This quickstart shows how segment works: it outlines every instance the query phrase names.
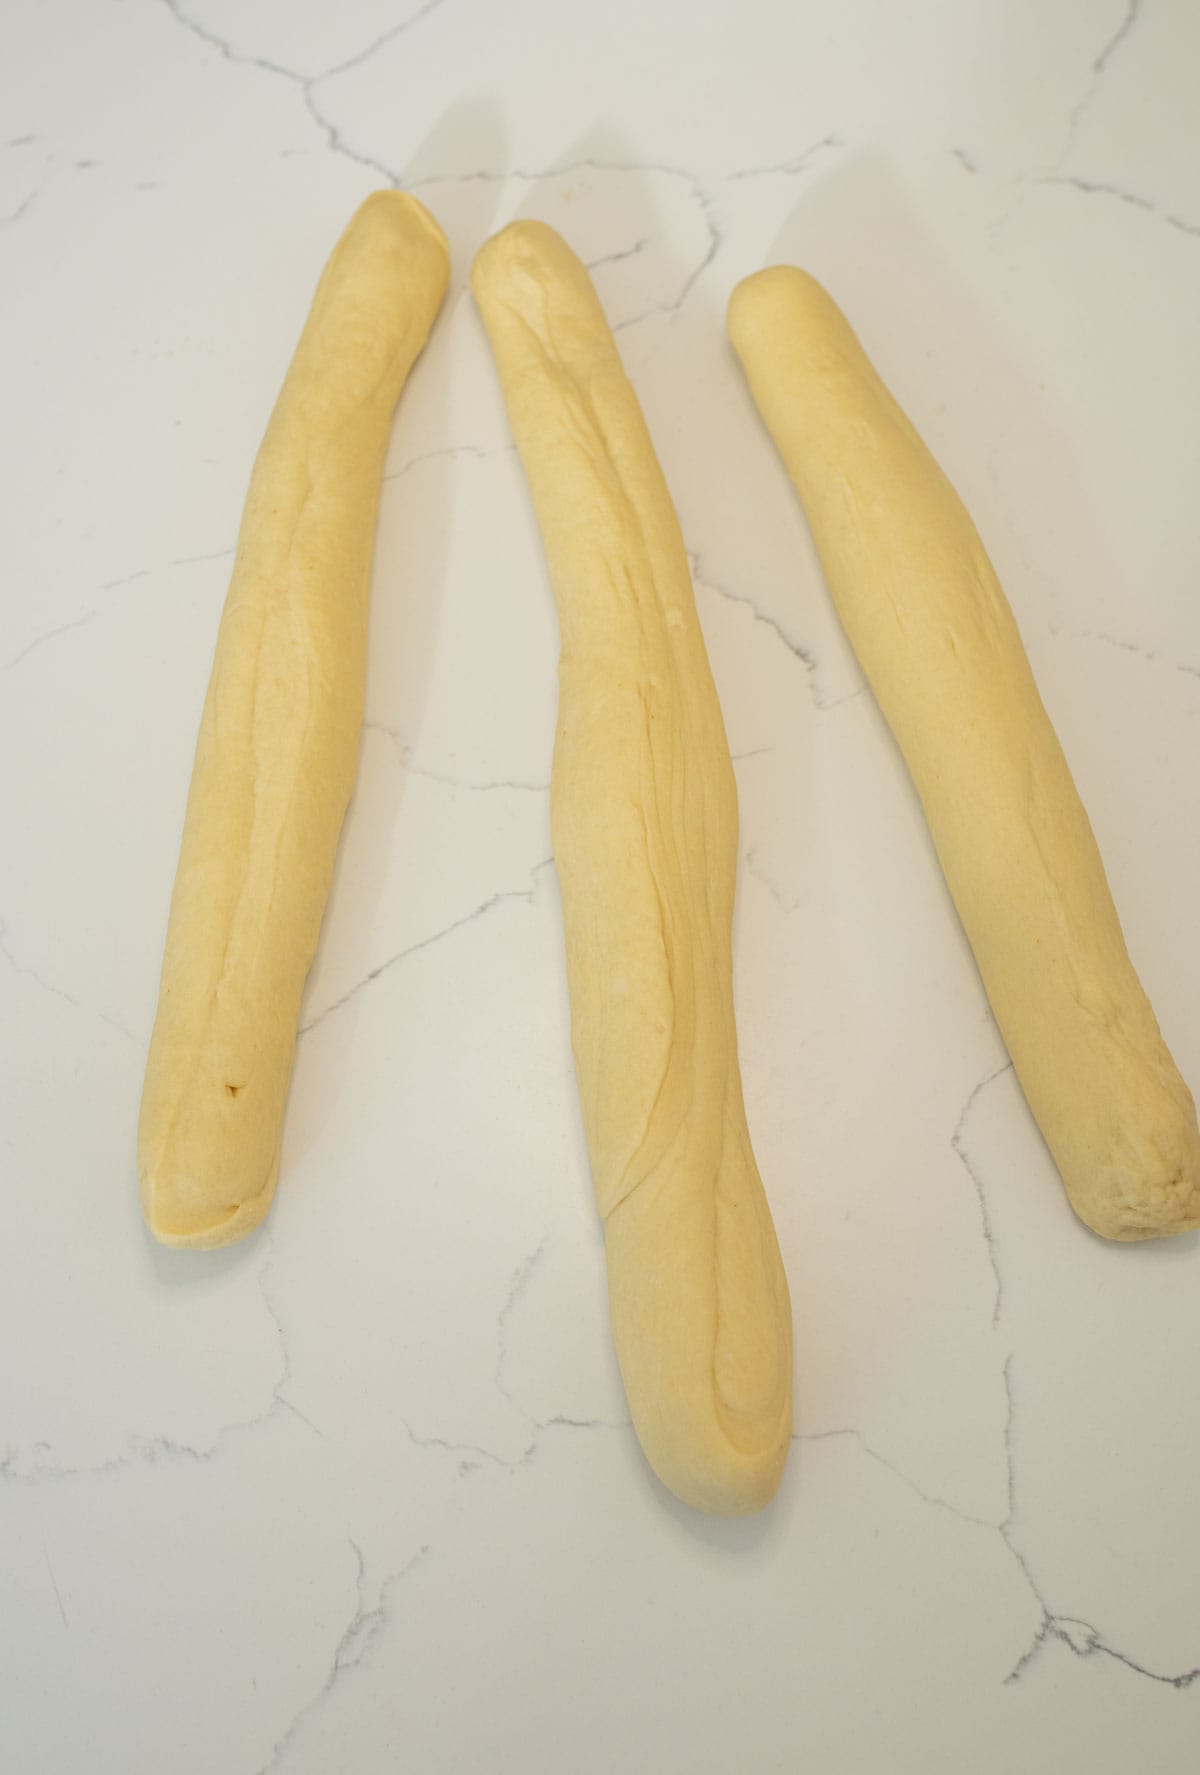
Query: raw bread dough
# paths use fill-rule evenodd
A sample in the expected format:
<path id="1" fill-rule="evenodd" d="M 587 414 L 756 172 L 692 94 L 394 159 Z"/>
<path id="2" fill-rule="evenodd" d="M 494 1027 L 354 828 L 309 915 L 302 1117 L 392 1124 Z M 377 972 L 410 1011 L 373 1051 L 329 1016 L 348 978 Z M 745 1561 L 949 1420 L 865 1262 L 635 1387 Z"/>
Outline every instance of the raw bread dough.
<path id="1" fill-rule="evenodd" d="M 441 229 L 408 195 L 388 190 L 371 195 L 353 217 L 328 262 L 254 466 L 201 722 L 169 921 L 158 1009 L 148 1056 L 138 1135 L 138 1167 L 145 1220 L 163 1244 L 204 1248 L 230 1243 L 259 1224 L 273 1196 L 303 986 L 316 946 L 339 834 L 355 777 L 364 690 L 368 586 L 382 467 L 395 405 L 409 369 L 424 344 L 446 287 L 449 255 Z"/>
<path id="2" fill-rule="evenodd" d="M 1035 684 L 1012 614 L 968 513 L 906 418 L 883 386 L 841 312 L 811 276 L 777 266 L 739 284 L 729 306 L 729 330 L 762 416 L 801 495 L 837 611 L 913 777 L 945 875 L 1023 1089 L 1080 1218 L 1104 1237 L 1131 1240 L 1184 1231 L 1200 1224 L 1200 1143 L 1194 1103 L 1170 1056 L 1128 954 L 1092 830 Z"/>
<path id="3" fill-rule="evenodd" d="M 605 1224 L 612 1330 L 635 1428 L 655 1472 L 679 1497 L 703 1510 L 732 1514 L 757 1509 L 775 1492 L 788 1447 L 791 1421 L 791 1315 L 785 1275 L 749 1138 L 742 1098 L 732 1000 L 731 923 L 736 861 L 736 790 L 721 717 L 702 639 L 679 525 L 636 399 L 585 269 L 551 228 L 515 223 L 484 246 L 474 265 L 473 289 L 493 346 L 510 418 L 539 519 L 561 623 L 560 693 L 551 800 L 553 841 L 563 900 L 573 1042 L 595 1191 Z"/>

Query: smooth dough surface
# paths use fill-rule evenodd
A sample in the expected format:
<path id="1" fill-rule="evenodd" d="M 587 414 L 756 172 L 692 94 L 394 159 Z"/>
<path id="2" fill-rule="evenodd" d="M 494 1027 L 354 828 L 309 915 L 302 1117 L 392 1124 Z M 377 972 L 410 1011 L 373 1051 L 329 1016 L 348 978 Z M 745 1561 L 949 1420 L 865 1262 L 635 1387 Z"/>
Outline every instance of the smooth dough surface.
<path id="1" fill-rule="evenodd" d="M 973 524 L 950 484 L 879 379 L 841 312 L 811 276 L 779 266 L 748 278 L 732 294 L 728 328 L 760 411 L 800 494 L 837 611 L 916 784 L 942 866 L 1020 1082 L 1080 1218 L 1104 1237 L 1129 1240 L 1186 1231 L 1200 1224 L 1200 1146 L 1194 1102 L 1171 1058 L 1127 951 L 1093 833 L 1037 688 L 1011 612 Z"/>
<path id="2" fill-rule="evenodd" d="M 561 620 L 560 696 L 551 793 L 553 842 L 563 900 L 573 1044 L 595 1191 L 605 1226 L 612 1331 L 635 1427 L 651 1465 L 676 1495 L 703 1510 L 736 1514 L 759 1508 L 774 1493 L 787 1451 L 791 1421 L 791 1315 L 786 1280 L 744 1117 L 733 1014 L 731 940 L 737 829 L 736 790 L 678 523 L 636 399 L 586 271 L 558 236 L 540 223 L 516 223 L 490 241 L 476 258 L 472 286 L 494 350 L 510 418 L 536 508 Z"/>
<path id="3" fill-rule="evenodd" d="M 138 1169 L 145 1222 L 163 1244 L 204 1248 L 235 1241 L 260 1222 L 273 1196 L 303 986 L 316 946 L 339 834 L 355 778 L 365 679 L 368 586 L 381 475 L 393 411 L 409 369 L 425 342 L 447 283 L 449 255 L 440 228 L 414 198 L 390 190 L 372 195 L 355 213 L 326 267 L 254 466 L 199 733 L 167 934 L 158 1008 L 148 1056 L 138 1134 Z"/>

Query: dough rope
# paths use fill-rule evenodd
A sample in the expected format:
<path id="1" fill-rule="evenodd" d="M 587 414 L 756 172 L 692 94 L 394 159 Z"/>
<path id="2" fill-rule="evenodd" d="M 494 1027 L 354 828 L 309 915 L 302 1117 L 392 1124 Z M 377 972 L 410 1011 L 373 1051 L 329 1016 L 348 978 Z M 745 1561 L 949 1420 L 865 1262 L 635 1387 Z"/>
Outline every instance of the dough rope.
<path id="1" fill-rule="evenodd" d="M 395 403 L 440 305 L 449 273 L 446 240 L 429 214 L 408 195 L 388 190 L 369 197 L 352 218 L 326 267 L 254 466 L 200 727 L 168 926 L 157 1013 L 149 1049 L 138 1132 L 138 1167 L 144 1218 L 156 1238 L 167 1245 L 209 1248 L 241 1238 L 263 1219 L 274 1193 L 302 991 L 319 935 L 341 826 L 353 787 L 364 697 L 369 577 L 382 469 Z"/>
<path id="2" fill-rule="evenodd" d="M 1200 1224 L 1200 1139 L 1193 1100 L 1164 1043 L 1152 1010 L 1130 960 L 1091 827 L 1038 691 L 1012 615 L 974 526 L 956 494 L 870 364 L 844 317 L 819 284 L 798 269 L 777 266 L 745 280 L 732 296 L 727 324 L 754 398 L 802 500 L 836 609 L 915 782 L 946 879 L 1020 1082 L 1079 1217 L 1106 1238 L 1132 1240 L 1186 1231 Z"/>
<path id="3" fill-rule="evenodd" d="M 775 1491 L 789 1444 L 791 1421 L 791 1318 L 786 1279 L 745 1121 L 733 1014 L 731 932 L 737 845 L 736 791 L 724 729 L 700 629 L 678 522 L 637 402 L 585 269 L 551 228 L 526 221 L 510 226 L 481 249 L 472 277 L 541 530 L 561 624 L 560 694 L 551 791 L 552 834 L 562 895 L 574 1050 L 594 1187 L 605 1228 L 612 1332 L 636 1431 L 652 1467 L 677 1496 L 703 1510 L 734 1514 L 760 1508 Z"/>

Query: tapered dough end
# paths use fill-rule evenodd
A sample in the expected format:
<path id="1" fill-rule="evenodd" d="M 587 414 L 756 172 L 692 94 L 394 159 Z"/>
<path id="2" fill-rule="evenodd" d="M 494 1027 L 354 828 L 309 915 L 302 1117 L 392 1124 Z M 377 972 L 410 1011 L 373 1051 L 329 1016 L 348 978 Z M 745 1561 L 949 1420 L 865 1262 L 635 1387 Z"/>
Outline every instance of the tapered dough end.
<path id="1" fill-rule="evenodd" d="M 714 1270 L 706 1254 L 695 1252 L 695 1223 L 711 1213 L 710 1207 L 697 1213 L 693 1191 L 679 1190 L 677 1213 L 669 1205 L 670 1190 L 640 1189 L 624 1200 L 605 1222 L 611 1328 L 635 1432 L 653 1472 L 678 1499 L 701 1512 L 728 1517 L 752 1514 L 769 1504 L 777 1490 L 789 1450 L 792 1426 L 791 1306 L 786 1277 L 761 1184 L 746 1177 L 744 1194 L 726 1211 L 719 1210 L 724 1287 L 713 1289 Z"/>

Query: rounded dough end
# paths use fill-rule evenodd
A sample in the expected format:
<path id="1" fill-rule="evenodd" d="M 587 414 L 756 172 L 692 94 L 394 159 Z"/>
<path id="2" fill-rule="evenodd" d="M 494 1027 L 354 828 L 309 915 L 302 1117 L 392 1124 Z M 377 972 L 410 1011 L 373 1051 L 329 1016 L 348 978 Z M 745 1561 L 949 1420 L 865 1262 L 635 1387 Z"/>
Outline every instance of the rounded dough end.
<path id="1" fill-rule="evenodd" d="M 279 1167 L 277 1155 L 264 1185 L 257 1193 L 237 1202 L 232 1202 L 215 1212 L 208 1204 L 199 1214 L 189 1202 L 192 1192 L 177 1183 L 166 1183 L 143 1174 L 140 1181 L 143 1215 L 147 1228 L 160 1245 L 178 1249 L 211 1250 L 237 1242 L 255 1229 L 266 1216 L 274 1197 Z"/>
<path id="2" fill-rule="evenodd" d="M 578 259 L 558 233 L 548 224 L 531 219 L 514 221 L 488 239 L 476 254 L 471 271 L 471 288 L 477 297 L 494 278 L 522 265 L 540 271 L 557 259 L 560 268 L 574 275 L 581 269 Z"/>
<path id="3" fill-rule="evenodd" d="M 843 320 L 840 311 L 822 285 L 809 274 L 796 267 L 780 265 L 766 268 L 744 279 L 735 286 L 728 303 L 726 321 L 728 334 L 739 354 L 765 330 L 775 339 L 782 324 L 790 335 L 811 321 Z"/>
<path id="4" fill-rule="evenodd" d="M 1132 1196 L 1114 1185 L 1086 1194 L 1077 1188 L 1067 1192 L 1077 1217 L 1096 1234 L 1111 1241 L 1136 1242 L 1188 1233 L 1200 1228 L 1200 1185 L 1193 1175 L 1178 1173 L 1158 1186 L 1148 1186 L 1143 1178 L 1138 1178 Z"/>
<path id="5" fill-rule="evenodd" d="M 646 1458 L 658 1478 L 680 1501 L 705 1514 L 730 1518 L 755 1514 L 768 1506 L 777 1492 L 787 1456 L 788 1442 L 764 1459 L 752 1464 L 727 1445 L 713 1450 L 702 1480 L 698 1477 L 696 1458 L 676 1459 L 670 1449 L 656 1448 L 644 1423 L 635 1419 L 635 1426 Z"/>
<path id="6" fill-rule="evenodd" d="M 444 231 L 435 218 L 419 200 L 406 191 L 385 188 L 375 191 L 365 199 L 351 219 L 350 228 L 361 223 L 406 226 L 414 221 L 440 249 L 449 265 L 449 244 Z"/>
<path id="7" fill-rule="evenodd" d="M 701 1268 L 676 1246 L 677 1231 L 665 1246 L 645 1225 L 646 1197 L 629 1197 L 605 1223 L 610 1312 L 614 1342 L 635 1431 L 651 1468 L 666 1487 L 685 1504 L 709 1514 L 735 1517 L 764 1509 L 778 1488 L 791 1440 L 791 1322 L 786 1280 L 773 1238 L 770 1271 L 761 1288 L 726 1302 L 723 1330 L 729 1346 L 723 1358 L 716 1345 L 718 1306 L 704 1285 Z"/>
<path id="8" fill-rule="evenodd" d="M 716 1417 L 699 1409 L 690 1418 L 681 1412 L 665 1423 L 653 1402 L 639 1398 L 636 1382 L 631 1383 L 622 1367 L 634 1428 L 646 1459 L 659 1480 L 682 1502 L 701 1512 L 728 1518 L 753 1514 L 768 1506 L 777 1492 L 790 1445 L 791 1419 L 789 1410 L 779 1432 L 755 1448 L 741 1448 L 724 1434 Z"/>

